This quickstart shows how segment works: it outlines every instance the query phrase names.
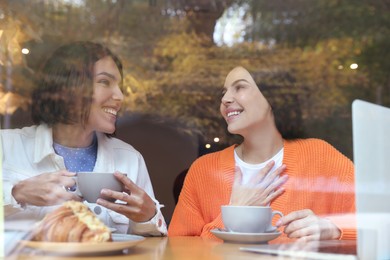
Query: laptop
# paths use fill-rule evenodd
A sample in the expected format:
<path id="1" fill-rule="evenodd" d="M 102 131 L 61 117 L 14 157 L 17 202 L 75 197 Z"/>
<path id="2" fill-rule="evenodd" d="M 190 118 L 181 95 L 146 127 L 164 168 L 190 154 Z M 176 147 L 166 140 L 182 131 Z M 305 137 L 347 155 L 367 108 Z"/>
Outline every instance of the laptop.
<path id="1" fill-rule="evenodd" d="M 327 240 L 329 241 L 324 241 L 316 242 L 318 241 L 307 242 L 303 244 L 290 243 L 286 244 L 275 244 L 267 245 L 267 244 L 251 246 L 250 245 L 246 246 L 240 247 L 240 251 L 243 251 L 261 254 L 277 256 L 282 258 L 286 257 L 289 259 L 301 259 L 324 260 L 357 260 L 356 251 L 356 245 L 355 241 L 337 241 Z"/>
<path id="2" fill-rule="evenodd" d="M 385 107 L 360 100 L 355 100 L 352 104 L 353 147 L 353 152 L 355 168 L 355 178 L 358 239 L 357 247 L 359 259 L 390 259 L 390 108 Z"/>

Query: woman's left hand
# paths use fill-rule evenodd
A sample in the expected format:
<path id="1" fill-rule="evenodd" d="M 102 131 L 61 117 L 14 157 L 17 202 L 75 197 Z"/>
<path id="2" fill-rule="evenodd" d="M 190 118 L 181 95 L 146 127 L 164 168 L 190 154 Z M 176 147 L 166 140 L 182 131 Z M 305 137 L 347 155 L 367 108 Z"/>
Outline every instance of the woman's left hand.
<path id="1" fill-rule="evenodd" d="M 118 192 L 107 189 L 103 189 L 100 193 L 106 197 L 108 197 L 125 202 L 127 204 L 117 203 L 113 203 L 106 200 L 99 198 L 96 203 L 123 215 L 135 222 L 143 222 L 148 221 L 154 217 L 156 213 L 156 204 L 144 190 L 139 187 L 127 177 L 119 172 L 115 172 L 114 174 L 117 179 L 124 185 L 125 192 Z"/>
<path id="2" fill-rule="evenodd" d="M 341 232 L 336 225 L 329 220 L 325 218 L 321 218 L 317 216 L 310 209 L 295 211 L 279 219 L 276 224 L 276 227 L 285 226 L 284 233 L 290 238 L 296 238 L 300 241 L 305 241 L 303 242 L 311 241 L 339 239 Z"/>

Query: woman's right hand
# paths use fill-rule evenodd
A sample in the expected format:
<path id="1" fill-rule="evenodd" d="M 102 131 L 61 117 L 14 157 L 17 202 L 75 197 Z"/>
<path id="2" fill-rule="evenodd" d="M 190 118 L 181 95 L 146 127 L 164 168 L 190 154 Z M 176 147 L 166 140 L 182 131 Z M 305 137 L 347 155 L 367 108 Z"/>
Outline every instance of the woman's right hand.
<path id="1" fill-rule="evenodd" d="M 231 205 L 266 206 L 274 199 L 280 195 L 285 191 L 281 186 L 287 181 L 288 177 L 287 175 L 280 176 L 281 173 L 286 169 L 286 165 L 282 165 L 274 171 L 272 173 L 268 174 L 274 165 L 274 161 L 271 161 L 257 174 L 251 178 L 247 184 L 242 184 L 242 173 L 239 167 L 236 167 L 235 177 L 232 189 L 232 192 L 230 202 Z"/>
<path id="2" fill-rule="evenodd" d="M 14 185 L 12 191 L 12 195 L 18 203 L 22 205 L 26 204 L 30 205 L 41 206 L 48 206 L 60 204 L 66 201 L 70 200 L 74 200 L 81 201 L 81 198 L 72 192 L 68 192 L 67 188 L 71 187 L 75 185 L 75 181 L 73 177 L 77 174 L 64 170 L 54 172 L 41 174 L 21 181 Z"/>

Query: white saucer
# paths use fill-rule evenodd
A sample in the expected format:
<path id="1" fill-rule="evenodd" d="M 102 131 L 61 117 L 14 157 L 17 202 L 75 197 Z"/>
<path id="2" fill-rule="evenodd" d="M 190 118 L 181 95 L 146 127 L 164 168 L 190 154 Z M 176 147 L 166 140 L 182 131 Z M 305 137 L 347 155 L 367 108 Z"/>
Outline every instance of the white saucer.
<path id="1" fill-rule="evenodd" d="M 225 231 L 218 229 L 214 229 L 210 231 L 213 234 L 217 237 L 225 241 L 225 242 L 244 243 L 254 243 L 258 244 L 261 243 L 265 243 L 276 238 L 281 235 L 281 232 L 275 231 L 277 232 L 267 233 L 242 233 Z"/>

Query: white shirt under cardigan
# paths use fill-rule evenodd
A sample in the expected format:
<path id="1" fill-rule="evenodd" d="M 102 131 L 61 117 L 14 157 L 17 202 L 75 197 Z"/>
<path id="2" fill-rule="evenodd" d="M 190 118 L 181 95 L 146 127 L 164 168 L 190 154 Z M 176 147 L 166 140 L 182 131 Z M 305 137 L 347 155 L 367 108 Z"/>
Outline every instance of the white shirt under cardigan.
<path id="1" fill-rule="evenodd" d="M 40 220 L 49 212 L 59 206 L 41 207 L 27 205 L 22 209 L 13 197 L 11 192 L 14 185 L 20 181 L 43 173 L 54 172 L 65 168 L 63 157 L 56 154 L 53 147 L 52 129 L 43 123 L 42 125 L 26 127 L 19 129 L 15 129 L 1 130 L 2 157 L 3 189 L 3 195 L 4 205 L 12 206 L 21 210 L 17 215 L 18 218 Z M 98 147 L 96 163 L 94 169 L 95 172 L 110 172 L 119 171 L 127 174 L 127 177 L 146 192 L 155 201 L 157 214 L 149 221 L 140 223 L 131 221 L 126 217 L 120 214 L 93 203 L 89 203 L 85 202 L 91 210 L 98 214 L 98 217 L 108 226 L 117 229 L 117 232 L 136 234 L 146 236 L 159 236 L 168 234 L 165 221 L 160 209 L 160 204 L 155 198 L 149 175 L 142 155 L 130 145 L 116 138 L 108 138 L 105 134 L 97 133 Z"/>
<path id="2" fill-rule="evenodd" d="M 275 163 L 273 167 L 269 172 L 267 175 L 273 172 L 279 167 L 282 165 L 283 161 L 284 148 L 282 148 L 271 158 L 264 162 L 257 164 L 252 164 L 244 162 L 238 155 L 236 151 L 237 150 L 234 150 L 234 154 L 236 165 L 237 166 L 241 169 L 242 175 L 242 184 L 247 184 L 251 178 L 259 173 L 269 162 L 273 160 Z"/>

